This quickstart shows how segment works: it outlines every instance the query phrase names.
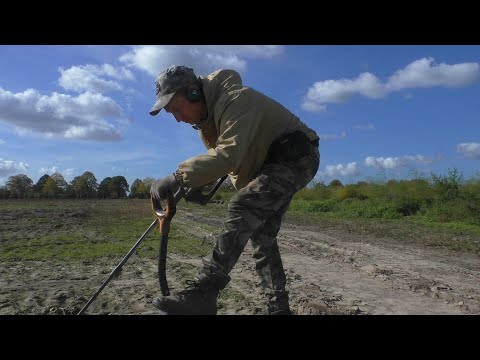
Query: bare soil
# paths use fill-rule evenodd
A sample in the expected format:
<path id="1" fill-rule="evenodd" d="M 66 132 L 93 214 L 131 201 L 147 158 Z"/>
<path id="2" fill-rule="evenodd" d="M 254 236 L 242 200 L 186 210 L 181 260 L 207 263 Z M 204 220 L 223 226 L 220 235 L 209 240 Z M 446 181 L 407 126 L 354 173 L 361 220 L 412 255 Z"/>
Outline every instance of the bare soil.
<path id="1" fill-rule="evenodd" d="M 480 256 L 391 238 L 355 234 L 337 229 L 292 224 L 287 221 L 282 227 L 278 237 L 291 297 L 291 307 L 295 315 L 388 315 L 392 314 L 455 315 L 480 314 Z M 0 314 L 35 314 L 68 315 L 77 313 L 105 280 L 122 258 L 109 257 L 95 260 L 49 261 L 3 261 L 0 265 Z M 120 276 L 109 282 L 85 313 L 101 315 L 155 315 L 159 313 L 150 303 L 159 293 L 157 259 L 133 255 L 124 266 Z M 264 313 L 264 303 L 254 265 L 251 248 L 249 243 L 231 274 L 232 280 L 219 297 L 219 315 L 247 315 Z M 194 214 L 180 209 L 173 220 L 194 236 L 213 245 L 215 233 L 220 230 L 223 218 Z M 201 262 L 201 258 L 170 254 L 167 261 L 170 290 L 174 293 L 182 288 L 188 275 L 193 275 Z"/>

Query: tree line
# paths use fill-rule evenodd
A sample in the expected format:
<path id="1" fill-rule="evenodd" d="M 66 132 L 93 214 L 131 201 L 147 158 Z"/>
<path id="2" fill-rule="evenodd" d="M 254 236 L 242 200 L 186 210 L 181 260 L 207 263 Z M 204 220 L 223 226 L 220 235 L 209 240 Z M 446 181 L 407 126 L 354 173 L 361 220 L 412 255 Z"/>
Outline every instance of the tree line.
<path id="1" fill-rule="evenodd" d="M 99 184 L 93 172 L 86 171 L 81 175 L 75 177 L 71 182 L 67 183 L 61 173 L 56 172 L 51 175 L 45 174 L 34 184 L 31 178 L 24 174 L 18 174 L 9 177 L 5 186 L 0 187 L 0 198 L 65 198 L 92 199 L 96 198 L 105 199 L 134 198 L 150 198 L 150 185 L 155 179 L 148 177 L 142 180 L 136 178 L 130 187 L 124 176 L 105 177 Z"/>

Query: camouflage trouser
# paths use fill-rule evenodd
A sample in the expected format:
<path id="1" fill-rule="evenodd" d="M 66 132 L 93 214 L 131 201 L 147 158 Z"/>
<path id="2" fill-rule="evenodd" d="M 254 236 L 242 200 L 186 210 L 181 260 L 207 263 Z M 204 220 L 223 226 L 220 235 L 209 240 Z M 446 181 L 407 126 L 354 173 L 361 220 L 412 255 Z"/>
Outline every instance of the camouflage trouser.
<path id="1" fill-rule="evenodd" d="M 319 151 L 317 146 L 311 145 L 310 154 L 294 161 L 267 161 L 254 179 L 243 188 L 230 200 L 228 212 L 223 231 L 218 235 L 213 252 L 207 257 L 203 259 L 203 268 L 200 272 L 216 279 L 216 285 L 219 289 L 223 289 L 231 279 L 228 275 L 235 265 L 249 239 L 253 246 L 257 273 L 260 277 L 262 286 L 266 293 L 273 296 L 280 295 L 285 292 L 286 278 L 276 238 L 281 226 L 282 219 L 288 208 L 294 194 L 308 184 L 314 178 L 319 166 Z"/>

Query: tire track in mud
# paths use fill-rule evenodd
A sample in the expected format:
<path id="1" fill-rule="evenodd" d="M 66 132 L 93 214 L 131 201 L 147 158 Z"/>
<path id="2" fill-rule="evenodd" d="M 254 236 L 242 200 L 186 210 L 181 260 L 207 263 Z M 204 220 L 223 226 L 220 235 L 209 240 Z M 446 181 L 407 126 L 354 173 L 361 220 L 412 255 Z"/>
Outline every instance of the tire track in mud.
<path id="1" fill-rule="evenodd" d="M 349 235 L 354 241 L 349 240 L 346 235 L 335 237 L 313 231 L 293 229 L 287 226 L 280 233 L 279 239 L 285 249 L 293 249 L 307 256 L 302 259 L 290 255 L 290 251 L 282 251 L 286 260 L 291 257 L 292 267 L 303 272 L 307 283 L 313 284 L 343 298 L 337 304 L 351 308 L 358 306 L 357 313 L 381 314 L 478 314 L 480 286 L 476 281 L 480 276 L 478 256 L 412 245 L 407 246 L 365 236 Z"/>

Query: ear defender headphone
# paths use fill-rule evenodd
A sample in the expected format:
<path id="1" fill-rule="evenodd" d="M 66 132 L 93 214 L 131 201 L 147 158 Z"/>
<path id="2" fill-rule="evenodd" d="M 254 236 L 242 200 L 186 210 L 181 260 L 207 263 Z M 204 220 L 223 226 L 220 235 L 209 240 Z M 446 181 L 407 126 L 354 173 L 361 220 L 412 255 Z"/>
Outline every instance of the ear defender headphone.
<path id="1" fill-rule="evenodd" d="M 204 98 L 203 90 L 200 84 L 200 89 L 193 88 L 187 88 L 183 90 L 183 94 L 186 99 L 191 103 L 196 103 L 202 101 Z M 204 119 L 200 119 L 198 123 L 194 125 L 192 125 L 193 129 L 197 130 L 201 130 L 201 128 L 202 122 L 207 118 L 205 117 Z"/>
<path id="2" fill-rule="evenodd" d="M 186 99 L 190 102 L 193 103 L 201 101 L 203 95 L 200 89 L 186 89 L 184 94 Z"/>

